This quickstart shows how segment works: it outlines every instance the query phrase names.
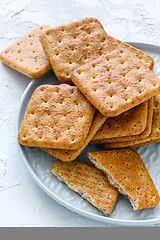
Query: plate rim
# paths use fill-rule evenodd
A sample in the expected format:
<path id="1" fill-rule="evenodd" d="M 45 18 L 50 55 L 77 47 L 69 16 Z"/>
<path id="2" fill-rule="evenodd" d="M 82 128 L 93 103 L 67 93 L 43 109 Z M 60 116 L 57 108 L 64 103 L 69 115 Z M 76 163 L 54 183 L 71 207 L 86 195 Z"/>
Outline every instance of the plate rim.
<path id="1" fill-rule="evenodd" d="M 120 219 L 119 219 L 107 217 L 105 216 L 96 215 L 85 211 L 69 204 L 62 199 L 57 196 L 47 188 L 34 172 L 31 166 L 26 158 L 24 153 L 23 150 L 23 146 L 20 145 L 17 140 L 17 145 L 21 156 L 32 178 L 41 189 L 50 197 L 61 205 L 68 209 L 85 217 L 102 222 L 116 225 L 131 226 L 146 226 L 160 223 L 160 218 L 141 220 Z M 28 93 L 33 87 L 37 82 L 39 87 L 40 83 L 37 79 L 33 79 L 28 85 L 25 89 L 23 93 L 19 103 L 18 110 L 16 118 L 16 127 L 15 132 L 16 130 L 16 137 L 17 135 L 19 130 L 20 122 L 20 113 L 26 97 Z M 160 46 L 153 44 L 144 43 L 140 42 L 127 42 L 128 44 L 133 45 L 138 45 L 142 47 L 150 48 L 154 47 L 159 49 L 160 51 Z"/>

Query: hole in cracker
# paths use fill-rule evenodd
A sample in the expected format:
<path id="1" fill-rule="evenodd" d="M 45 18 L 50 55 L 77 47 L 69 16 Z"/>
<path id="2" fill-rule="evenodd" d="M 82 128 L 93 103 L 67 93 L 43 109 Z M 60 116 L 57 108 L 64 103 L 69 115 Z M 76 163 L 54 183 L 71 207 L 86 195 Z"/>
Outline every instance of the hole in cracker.
<path id="1" fill-rule="evenodd" d="M 37 123 L 35 126 L 36 130 L 38 127 Z"/>
<path id="2" fill-rule="evenodd" d="M 71 91 L 71 94 L 75 93 L 74 92 L 73 88 Z"/>
<path id="3" fill-rule="evenodd" d="M 109 57 L 106 57 L 106 60 L 109 61 L 110 60 Z"/>
<path id="4" fill-rule="evenodd" d="M 80 118 L 83 118 L 83 115 L 80 115 Z"/>
<path id="5" fill-rule="evenodd" d="M 99 55 L 102 56 L 102 52 L 100 52 Z"/>
<path id="6" fill-rule="evenodd" d="M 48 112 L 47 115 L 50 116 L 51 114 L 52 113 Z"/>
<path id="7" fill-rule="evenodd" d="M 67 130 L 70 130 L 72 128 L 69 126 L 68 125 Z"/>
<path id="8" fill-rule="evenodd" d="M 30 33 L 28 36 L 28 37 L 32 37 Z"/>
<path id="9" fill-rule="evenodd" d="M 121 55 L 123 52 L 123 50 L 120 50 Z"/>
<path id="10" fill-rule="evenodd" d="M 24 133 L 23 138 L 26 138 L 26 134 L 25 135 Z"/>
<path id="11" fill-rule="evenodd" d="M 72 38 L 76 39 L 78 37 L 76 35 Z"/>
<path id="12" fill-rule="evenodd" d="M 105 37 L 103 38 L 102 38 L 101 42 L 104 42 L 105 41 Z"/>
<path id="13" fill-rule="evenodd" d="M 92 88 L 93 91 L 97 91 L 97 88 L 95 87 Z"/>
<path id="14" fill-rule="evenodd" d="M 126 179 L 126 176 L 123 176 L 124 179 Z"/>
<path id="15" fill-rule="evenodd" d="M 93 79 L 97 78 L 95 77 L 97 76 L 92 76 Z"/>
<path id="16" fill-rule="evenodd" d="M 113 94 L 110 94 L 111 99 L 113 96 Z"/>
<path id="17" fill-rule="evenodd" d="M 87 60 L 89 58 L 85 56 L 84 59 L 85 60 Z"/>
<path id="18" fill-rule="evenodd" d="M 36 113 L 33 111 L 31 111 L 31 115 L 34 115 Z"/>
<path id="19" fill-rule="evenodd" d="M 125 113 L 125 116 L 128 117 L 130 115 L 127 113 Z"/>
<path id="20" fill-rule="evenodd" d="M 35 53 L 34 49 L 32 52 Z"/>
<path id="21" fill-rule="evenodd" d="M 126 90 L 127 88 L 127 86 L 122 87 Z"/>
<path id="22" fill-rule="evenodd" d="M 52 124 L 51 126 L 52 130 L 54 127 Z"/>
<path id="23" fill-rule="evenodd" d="M 24 61 L 22 60 L 24 59 L 20 59 L 20 62 Z"/>
<path id="24" fill-rule="evenodd" d="M 31 45 L 33 45 L 32 41 L 30 44 Z"/>
<path id="25" fill-rule="evenodd" d="M 137 190 L 140 190 L 140 187 L 137 187 Z"/>
<path id="26" fill-rule="evenodd" d="M 79 103 L 77 102 L 74 103 L 77 105 L 79 105 Z"/>
<path id="27" fill-rule="evenodd" d="M 107 81 L 109 85 L 110 84 L 113 83 L 111 81 Z"/>
<path id="28" fill-rule="evenodd" d="M 39 89 L 42 91 L 44 91 L 44 88 Z"/>
<path id="29" fill-rule="evenodd" d="M 157 105 L 154 105 L 154 108 L 157 108 Z"/>
<path id="30" fill-rule="evenodd" d="M 54 54 L 57 56 L 60 54 L 58 53 Z"/>
<path id="31" fill-rule="evenodd" d="M 135 127 L 138 125 L 136 124 L 132 125 Z"/>
<path id="32" fill-rule="evenodd" d="M 21 53 L 21 50 L 18 50 L 18 53 Z"/>
<path id="33" fill-rule="evenodd" d="M 8 52 L 9 51 L 5 51 L 6 55 Z"/>
<path id="34" fill-rule="evenodd" d="M 69 64 L 71 65 L 72 63 L 70 60 Z"/>
<path id="35" fill-rule="evenodd" d="M 74 137 L 73 139 L 72 137 L 72 142 L 75 141 Z"/>
<path id="36" fill-rule="evenodd" d="M 110 164 L 110 168 L 113 168 L 112 164 L 111 166 Z"/>
<path id="37" fill-rule="evenodd" d="M 123 73 L 122 76 L 125 77 L 126 75 L 126 73 Z"/>
<path id="38" fill-rule="evenodd" d="M 43 28 L 44 27 L 40 27 L 41 31 Z"/>
<path id="39" fill-rule="evenodd" d="M 140 89 L 139 91 L 140 95 L 142 92 Z"/>
<path id="40" fill-rule="evenodd" d="M 143 177 L 143 174 L 142 173 L 138 174 L 141 176 L 139 177 Z"/>
<path id="41" fill-rule="evenodd" d="M 106 71 L 109 72 L 110 70 L 110 68 L 106 68 Z"/>
<path id="42" fill-rule="evenodd" d="M 140 68 L 140 66 L 136 66 L 136 69 L 139 70 Z"/>
<path id="43" fill-rule="evenodd" d="M 59 91 L 58 87 L 57 89 L 56 87 L 55 92 L 58 93 Z"/>
<path id="44" fill-rule="evenodd" d="M 64 32 L 64 31 L 63 27 L 61 31 Z"/>
<path id="45" fill-rule="evenodd" d="M 112 110 L 113 106 L 113 105 L 111 105 L 110 107 Z"/>
<path id="46" fill-rule="evenodd" d="M 20 45 L 19 41 L 17 44 L 18 45 Z"/>
<path id="47" fill-rule="evenodd" d="M 89 44 L 87 44 L 86 46 L 88 49 L 89 45 Z"/>
<path id="48" fill-rule="evenodd" d="M 63 117 L 66 117 L 67 114 L 65 113 L 64 112 Z"/>
<path id="49" fill-rule="evenodd" d="M 79 76 L 81 73 L 79 70 L 78 72 Z"/>
<path id="50" fill-rule="evenodd" d="M 47 103 L 48 101 L 49 100 L 45 99 L 44 102 Z"/>
<path id="51" fill-rule="evenodd" d="M 124 63 L 124 61 L 121 61 L 120 64 L 123 65 Z"/>
<path id="52" fill-rule="evenodd" d="M 129 166 L 131 164 L 127 163 L 126 162 L 126 166 Z"/>
<path id="53" fill-rule="evenodd" d="M 126 98 L 123 99 L 126 101 L 128 101 L 128 99 Z"/>
<path id="54" fill-rule="evenodd" d="M 92 67 L 95 68 L 96 66 L 97 65 L 93 64 Z"/>
<path id="55" fill-rule="evenodd" d="M 133 152 L 129 151 L 128 154 L 131 155 L 132 153 Z"/>
<path id="56" fill-rule="evenodd" d="M 39 68 L 36 68 L 36 70 L 39 70 Z"/>
<path id="57" fill-rule="evenodd" d="M 117 130 L 119 127 L 119 125 L 117 125 L 116 128 Z"/>
<path id="58" fill-rule="evenodd" d="M 69 73 L 66 73 L 66 76 L 69 77 Z"/>
<path id="59" fill-rule="evenodd" d="M 39 136 L 39 139 L 42 139 L 42 136 Z"/>
<path id="60" fill-rule="evenodd" d="M 59 40 L 59 44 L 60 43 L 63 41 Z"/>
<path id="61" fill-rule="evenodd" d="M 158 85 L 155 83 L 153 83 L 153 86 L 156 87 Z"/>
<path id="62" fill-rule="evenodd" d="M 63 100 L 62 99 L 59 103 L 59 104 L 63 104 Z"/>
<path id="63" fill-rule="evenodd" d="M 39 60 L 35 59 L 34 62 L 37 62 Z"/>

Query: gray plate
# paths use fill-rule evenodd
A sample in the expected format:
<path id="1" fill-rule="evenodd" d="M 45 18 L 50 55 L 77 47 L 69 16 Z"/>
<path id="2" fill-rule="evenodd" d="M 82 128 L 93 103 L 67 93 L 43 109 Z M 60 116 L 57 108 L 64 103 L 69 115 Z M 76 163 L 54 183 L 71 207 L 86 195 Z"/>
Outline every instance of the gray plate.
<path id="1" fill-rule="evenodd" d="M 156 207 L 152 209 L 143 210 L 137 211 L 133 211 L 130 203 L 124 196 L 120 195 L 112 213 L 110 217 L 105 217 L 96 209 L 86 201 L 84 200 L 78 195 L 71 190 L 64 184 L 57 180 L 58 179 L 49 172 L 53 164 L 56 159 L 52 156 L 48 154 L 37 148 L 24 147 L 18 144 L 20 152 L 27 167 L 31 175 L 37 184 L 52 198 L 61 204 L 69 209 L 82 215 L 93 219 L 99 221 L 115 224 L 130 226 L 150 225 L 151 224 L 160 223 L 160 204 Z M 155 144 L 137 149 L 141 156 L 160 194 L 160 159 L 159 155 L 160 151 L 160 143 Z M 38 80 L 34 80 L 29 84 L 24 93 L 21 100 L 20 105 L 17 121 L 17 125 L 16 134 L 17 134 L 24 114 L 29 101 L 33 92 L 39 85 L 46 84 L 60 84 L 60 83 L 52 72 L 50 72 L 40 79 Z M 160 78 L 160 47 L 154 45 L 139 43 L 129 43 L 132 45 L 150 54 L 153 58 L 155 62 L 153 72 Z M 83 161 L 88 162 L 87 155 L 87 151 L 93 151 L 100 150 L 100 147 L 93 145 L 88 145 L 78 158 L 79 160 Z"/>

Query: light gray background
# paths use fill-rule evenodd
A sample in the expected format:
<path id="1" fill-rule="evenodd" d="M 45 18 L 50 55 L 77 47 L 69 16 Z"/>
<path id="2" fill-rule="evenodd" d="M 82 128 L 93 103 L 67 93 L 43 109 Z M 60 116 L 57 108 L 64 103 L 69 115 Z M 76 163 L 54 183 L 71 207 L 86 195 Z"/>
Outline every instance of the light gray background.
<path id="1" fill-rule="evenodd" d="M 20 99 L 26 87 L 30 81 L 30 79 L 18 73 L 13 75 L 13 70 L 0 63 L 0 226 L 65 226 L 81 226 L 88 227 L 92 226 L 103 227 L 111 225 L 94 221 L 83 217 L 68 210 L 61 206 L 50 198 L 42 191 L 38 187 L 31 178 L 22 160 L 18 151 L 15 130 L 15 123 Z M 20 0 L 0 0 L 0 51 L 26 33 L 39 25 L 56 25 L 81 18 L 87 16 L 93 16 L 98 18 L 102 23 L 108 33 L 124 41 L 137 41 L 160 45 L 160 2 L 157 0 L 134 1 L 128 0 L 74 0 Z"/>

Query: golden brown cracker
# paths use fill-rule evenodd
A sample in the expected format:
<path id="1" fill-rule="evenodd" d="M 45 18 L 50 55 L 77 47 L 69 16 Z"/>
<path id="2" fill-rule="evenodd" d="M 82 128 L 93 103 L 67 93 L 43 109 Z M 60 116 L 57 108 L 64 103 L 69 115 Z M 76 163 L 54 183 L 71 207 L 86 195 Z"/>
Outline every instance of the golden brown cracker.
<path id="1" fill-rule="evenodd" d="M 112 186 L 111 185 L 108 180 L 104 173 L 93 166 L 89 164 L 76 160 L 73 162 L 64 162 L 57 160 L 54 164 L 51 170 L 51 171 L 58 179 L 64 183 L 71 189 L 75 192 L 79 194 L 79 195 L 90 203 L 106 216 L 109 216 L 111 213 L 119 195 L 117 189 Z"/>
<path id="2" fill-rule="evenodd" d="M 50 70 L 51 70 L 51 67 L 49 62 L 46 56 L 39 40 L 39 37 L 40 33 L 50 28 L 47 26 L 42 26 L 33 30 L 29 33 L 11 45 L 1 52 L 0 56 L 0 60 L 15 70 L 21 73 L 26 75 L 31 78 L 36 78 L 40 77 Z"/>
<path id="3" fill-rule="evenodd" d="M 145 146 L 156 143 L 160 142 L 160 139 L 155 139 L 157 140 L 152 140 L 144 142 L 130 146 L 133 148 L 141 147 Z"/>
<path id="4" fill-rule="evenodd" d="M 148 54 L 147 53 L 140 50 L 132 46 L 131 45 L 121 41 L 111 36 L 109 36 L 110 40 L 111 41 L 115 48 L 115 49 L 120 48 L 125 48 L 132 52 L 134 55 L 141 59 L 141 61 L 143 61 L 146 65 L 148 68 L 152 70 L 152 69 L 154 65 L 154 61 L 152 57 Z"/>
<path id="5" fill-rule="evenodd" d="M 154 101 L 153 116 L 152 127 L 150 135 L 145 138 L 132 141 L 124 142 L 110 143 L 102 144 L 102 146 L 104 149 L 119 148 L 131 146 L 135 146 L 134 147 L 138 145 L 140 146 L 144 146 L 146 142 L 147 143 L 151 141 L 151 142 L 156 140 L 159 141 L 160 137 L 160 94 L 158 94 L 158 95 L 154 97 Z"/>
<path id="6" fill-rule="evenodd" d="M 145 102 L 115 117 L 109 118 L 106 121 L 93 138 L 92 141 L 97 140 L 107 140 L 111 142 L 115 139 L 124 137 L 129 136 L 136 135 L 141 133 L 145 130 L 147 122 L 147 115 L 148 101 Z"/>
<path id="7" fill-rule="evenodd" d="M 100 22 L 96 18 L 88 17 L 83 19 L 58 26 L 53 27 L 48 30 L 44 33 L 40 35 L 40 41 L 52 67 L 59 81 L 67 83 L 71 83 L 71 72 L 78 67 L 89 62 L 106 53 L 114 49 L 113 45 L 111 44 L 109 39 Z"/>
<path id="8" fill-rule="evenodd" d="M 75 160 L 89 143 L 98 130 L 102 125 L 105 121 L 106 119 L 101 113 L 97 111 L 95 114 L 90 130 L 87 137 L 85 141 L 84 141 L 82 146 L 75 150 L 67 150 L 57 149 L 47 148 L 43 148 L 41 149 L 47 152 L 57 158 L 63 161 L 71 161 Z"/>
<path id="9" fill-rule="evenodd" d="M 134 149 L 130 148 L 123 149 L 114 149 L 106 151 L 92 152 L 88 153 L 89 160 L 94 163 L 96 167 L 102 170 L 107 176 L 111 184 L 118 189 L 119 192 L 127 197 L 130 201 L 133 207 L 133 210 L 137 210 L 156 207 L 155 206 L 159 204 L 160 198 L 153 182 L 139 154 Z"/>
<path id="10" fill-rule="evenodd" d="M 82 145 L 86 138 L 90 129 L 94 115 L 95 109 L 85 97 L 81 93 L 75 86 L 71 86 L 66 84 L 59 85 L 42 85 L 37 88 L 34 92 L 29 103 L 25 114 L 19 131 L 18 138 L 19 142 L 23 145 L 33 147 L 40 147 L 66 149 L 76 149 Z"/>
<path id="11" fill-rule="evenodd" d="M 135 56 L 129 51 L 125 49 L 117 49 L 94 61 L 86 64 L 74 70 L 72 74 L 72 80 L 75 84 L 86 97 L 104 116 L 109 117 L 114 117 L 132 108 L 156 95 L 160 92 L 160 81 L 148 67 L 143 63 Z"/>
<path id="12" fill-rule="evenodd" d="M 126 118 L 128 118 L 128 123 L 122 122 L 120 118 L 117 118 L 121 116 L 114 117 L 119 119 L 119 125 L 121 128 L 121 135 L 123 136 L 123 130 L 125 134 L 127 131 L 131 134 L 127 136 L 123 137 L 106 138 L 98 139 L 96 139 L 91 141 L 92 144 L 97 144 L 117 142 L 135 141 L 139 140 L 144 139 L 151 133 L 152 126 L 153 112 L 153 104 L 154 98 L 150 98 L 152 99 L 148 100 L 148 104 L 147 116 L 144 115 L 144 112 L 142 111 L 137 111 L 133 113 L 136 115 L 132 115 L 128 114 L 130 111 L 130 110 L 125 113 L 124 113 L 120 115 L 127 114 Z M 147 124 L 146 125 L 144 131 L 139 134 L 135 135 L 134 134 L 134 130 L 138 125 L 142 125 L 143 127 L 143 121 Z M 109 126 L 104 126 L 105 124 L 103 125 L 105 129 L 103 129 L 107 137 L 107 129 L 108 131 L 110 130 L 106 128 Z M 131 117 L 131 121 L 130 122 L 128 117 Z M 148 121 L 145 122 L 144 117 L 146 117 L 146 120 Z M 110 118 L 111 123 L 112 122 L 112 118 Z M 114 137 L 114 133 L 115 129 L 113 132 L 113 135 Z M 140 108 L 137 110 L 141 110 L 141 108 Z M 136 108 L 141 105 L 138 105 Z M 118 128 L 117 132 L 119 130 Z M 133 123 L 132 121 L 133 119 Z"/>

